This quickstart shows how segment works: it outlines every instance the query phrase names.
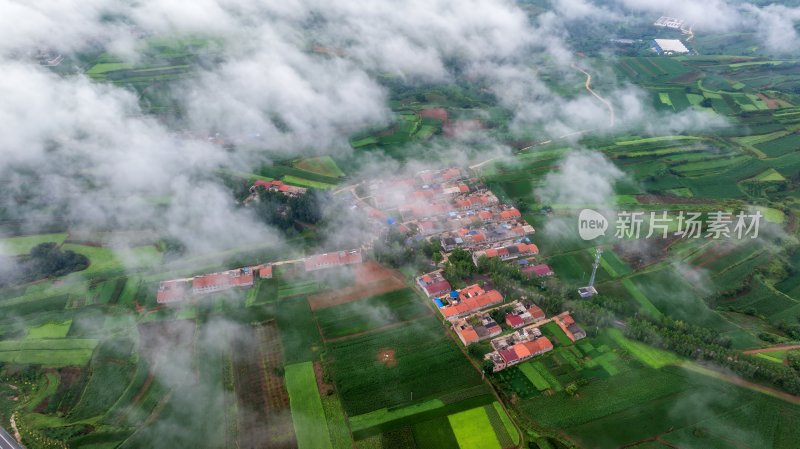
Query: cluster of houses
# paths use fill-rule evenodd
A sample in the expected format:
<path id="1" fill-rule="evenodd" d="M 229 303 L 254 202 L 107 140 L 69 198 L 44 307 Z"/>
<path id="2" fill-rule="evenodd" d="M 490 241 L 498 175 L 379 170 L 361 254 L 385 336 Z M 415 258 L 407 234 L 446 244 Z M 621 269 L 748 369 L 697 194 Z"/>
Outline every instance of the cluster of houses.
<path id="1" fill-rule="evenodd" d="M 273 266 L 285 262 L 277 262 L 272 264 L 263 264 L 251 267 L 243 267 L 231 270 L 200 275 L 188 278 L 168 280 L 160 283 L 156 295 L 157 303 L 162 304 L 175 303 L 191 297 L 197 297 L 239 288 L 248 288 L 253 286 L 256 279 L 271 279 L 273 275 Z M 312 255 L 302 259 L 303 267 L 307 273 L 324 269 L 364 263 L 361 249 L 341 251 Z"/>
<path id="2" fill-rule="evenodd" d="M 506 323 L 516 330 L 511 333 L 491 340 L 493 351 L 485 355 L 485 359 L 492 361 L 494 373 L 552 350 L 554 345 L 541 331 L 540 326 L 550 322 L 555 322 L 564 332 L 569 339 L 574 342 L 586 337 L 586 333 L 576 324 L 568 312 L 564 312 L 547 320 L 542 310 L 536 306 L 527 307 L 518 301 L 512 304 L 514 311 L 506 316 Z"/>
<path id="3" fill-rule="evenodd" d="M 190 296 L 201 296 L 241 287 L 248 288 L 254 284 L 256 277 L 267 278 L 272 278 L 272 265 L 262 265 L 254 267 L 243 267 L 231 270 L 200 275 L 190 278 L 168 280 L 160 283 L 156 296 L 157 302 L 163 304 L 181 301 Z"/>
<path id="4" fill-rule="evenodd" d="M 493 289 L 485 290 L 477 284 L 474 284 L 459 290 L 453 290 L 446 294 L 436 297 L 433 300 L 442 316 L 446 319 L 452 322 L 471 314 L 479 310 L 502 303 L 504 298 L 500 292 Z"/>
<path id="5" fill-rule="evenodd" d="M 449 321 L 455 333 L 465 346 L 492 338 L 493 352 L 486 354 L 485 359 L 492 361 L 494 371 L 496 372 L 552 350 L 553 346 L 549 339 L 543 336 L 539 327 L 552 321 L 556 323 L 570 340 L 574 342 L 586 337 L 584 330 L 578 326 L 567 311 L 548 319 L 545 313 L 538 305 L 518 300 L 503 306 L 508 308 L 504 318 L 504 324 L 515 332 L 500 336 L 503 332 L 503 327 L 491 316 L 490 311 L 502 306 L 503 298 L 502 293 L 492 289 L 487 290 L 477 284 L 454 290 L 442 274 L 440 270 L 418 276 L 415 283 L 434 303 L 444 318 Z"/>
<path id="6" fill-rule="evenodd" d="M 477 181 L 466 178 L 459 168 L 425 170 L 410 178 L 378 180 L 368 186 L 370 202 L 360 200 L 353 208 L 360 208 L 381 227 L 395 226 L 401 231 L 420 238 L 439 237 L 444 254 L 459 247 L 472 252 L 472 261 L 477 265 L 481 257 L 496 258 L 518 264 L 522 272 L 530 276 L 544 277 L 554 275 L 549 265 L 533 263 L 540 250 L 529 238 L 535 231 L 515 208 L 502 204 L 492 192 L 484 188 L 477 188 Z M 544 324 L 554 321 L 573 342 L 587 336 L 567 312 L 548 319 L 542 309 L 534 304 L 518 301 L 503 305 L 504 296 L 492 287 L 474 284 L 457 290 L 445 279 L 441 269 L 418 276 L 415 280 L 416 285 L 433 303 L 443 318 L 449 322 L 458 337 L 465 346 L 489 339 L 494 350 L 484 357 L 494 364 L 494 371 L 499 371 L 552 350 L 554 344 L 538 328 Z M 272 278 L 273 264 L 265 264 L 183 279 L 164 281 L 159 287 L 157 298 L 159 303 L 176 302 L 190 296 L 200 296 L 236 288 L 250 288 L 258 278 Z M 307 272 L 362 263 L 363 257 L 360 248 L 313 255 L 302 259 L 302 268 Z M 251 189 L 253 196 L 262 188 L 294 195 L 305 193 L 305 189 L 285 185 L 280 181 L 257 181 Z M 501 324 L 495 310 L 500 307 L 506 311 Z M 278 263 L 294 263 L 300 260 Z"/>

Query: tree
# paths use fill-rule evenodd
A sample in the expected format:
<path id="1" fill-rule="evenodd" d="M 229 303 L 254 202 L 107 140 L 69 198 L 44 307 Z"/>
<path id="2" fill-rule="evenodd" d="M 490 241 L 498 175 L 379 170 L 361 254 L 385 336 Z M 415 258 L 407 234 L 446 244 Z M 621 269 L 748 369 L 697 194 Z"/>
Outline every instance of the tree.
<path id="1" fill-rule="evenodd" d="M 486 360 L 482 363 L 481 367 L 484 374 L 488 375 L 492 375 L 494 371 L 494 363 L 490 360 Z"/>
<path id="2" fill-rule="evenodd" d="M 787 352 L 787 359 L 789 366 L 795 370 L 800 371 L 800 351 L 796 350 Z"/>
<path id="3" fill-rule="evenodd" d="M 575 382 L 569 384 L 565 387 L 565 391 L 568 395 L 572 396 L 575 396 L 578 390 L 578 386 Z"/>

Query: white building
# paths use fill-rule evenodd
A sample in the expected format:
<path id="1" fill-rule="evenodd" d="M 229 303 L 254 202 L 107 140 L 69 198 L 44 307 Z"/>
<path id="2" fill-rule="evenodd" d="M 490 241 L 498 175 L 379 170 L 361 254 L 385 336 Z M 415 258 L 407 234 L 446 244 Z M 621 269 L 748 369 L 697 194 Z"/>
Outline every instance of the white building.
<path id="1" fill-rule="evenodd" d="M 685 54 L 690 52 L 681 41 L 676 39 L 654 39 L 654 47 L 657 52 L 662 55 L 681 54 Z"/>

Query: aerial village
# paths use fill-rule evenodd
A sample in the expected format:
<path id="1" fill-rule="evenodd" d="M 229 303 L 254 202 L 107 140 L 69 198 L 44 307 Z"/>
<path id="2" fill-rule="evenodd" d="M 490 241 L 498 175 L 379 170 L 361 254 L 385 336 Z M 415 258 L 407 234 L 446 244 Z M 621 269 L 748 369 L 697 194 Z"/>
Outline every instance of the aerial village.
<path id="1" fill-rule="evenodd" d="M 352 189 L 352 208 L 362 213 L 380 233 L 393 228 L 419 239 L 439 239 L 444 261 L 456 247 L 471 252 L 476 267 L 483 256 L 518 265 L 521 272 L 530 277 L 545 278 L 555 274 L 547 264 L 537 262 L 539 247 L 530 240 L 535 231 L 516 208 L 504 204 L 488 189 L 481 187 L 477 179 L 466 177 L 460 168 L 449 168 L 441 170 L 425 170 L 406 178 L 385 178 L 365 184 L 367 194 L 362 198 Z M 469 285 L 455 290 L 440 269 L 415 277 L 415 285 L 432 303 L 464 346 L 489 339 L 493 350 L 485 355 L 497 372 L 552 350 L 553 343 L 538 328 L 550 322 L 555 322 L 572 342 L 587 336 L 567 311 L 548 318 L 540 307 L 523 297 L 510 302 L 497 290 L 487 283 Z M 252 287 L 257 279 L 272 279 L 274 266 L 290 263 L 298 265 L 306 272 L 364 263 L 364 251 L 369 250 L 369 241 L 363 247 L 307 256 L 301 259 L 275 262 L 161 282 L 157 294 L 158 304 L 173 303 L 231 289 Z M 271 182 L 257 181 L 251 188 L 252 195 L 246 201 L 255 201 L 258 189 L 269 189 L 288 195 L 303 195 L 305 190 Z M 491 315 L 496 310 L 507 311 L 502 319 L 505 328 Z"/>

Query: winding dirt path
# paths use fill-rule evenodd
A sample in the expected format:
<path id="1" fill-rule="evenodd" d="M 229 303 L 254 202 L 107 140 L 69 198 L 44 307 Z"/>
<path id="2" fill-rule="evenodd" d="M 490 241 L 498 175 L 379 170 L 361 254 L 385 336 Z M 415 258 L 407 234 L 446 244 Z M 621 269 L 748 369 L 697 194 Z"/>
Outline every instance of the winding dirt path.
<path id="1" fill-rule="evenodd" d="M 769 352 L 779 351 L 784 350 L 789 350 L 800 349 L 800 344 L 791 344 L 787 345 L 780 345 L 766 348 L 762 348 L 743 351 L 743 354 L 749 355 L 754 354 Z"/>
<path id="2" fill-rule="evenodd" d="M 586 75 L 585 87 L 587 91 L 605 105 L 609 112 L 609 127 L 614 128 L 616 120 L 614 108 L 610 102 L 591 88 L 592 77 L 590 73 L 573 64 L 572 67 L 577 70 Z M 519 152 L 523 152 L 535 147 L 551 143 L 555 140 L 565 139 L 572 136 L 584 134 L 596 130 L 594 129 L 585 129 L 572 132 L 525 147 L 518 150 Z M 501 155 L 481 162 L 471 166 L 468 168 L 475 170 L 486 164 L 502 157 Z"/>
<path id="3" fill-rule="evenodd" d="M 608 100 L 601 96 L 595 91 L 591 88 L 592 76 L 591 74 L 574 64 L 571 66 L 585 75 L 586 75 L 585 87 L 587 91 L 604 104 L 607 108 L 609 112 L 609 127 L 613 128 L 615 125 L 615 112 L 612 105 Z"/>
<path id="4" fill-rule="evenodd" d="M 14 437 L 21 445 L 22 443 L 22 438 L 17 426 L 16 421 L 14 415 L 12 415 L 10 419 L 10 423 L 13 431 Z"/>

